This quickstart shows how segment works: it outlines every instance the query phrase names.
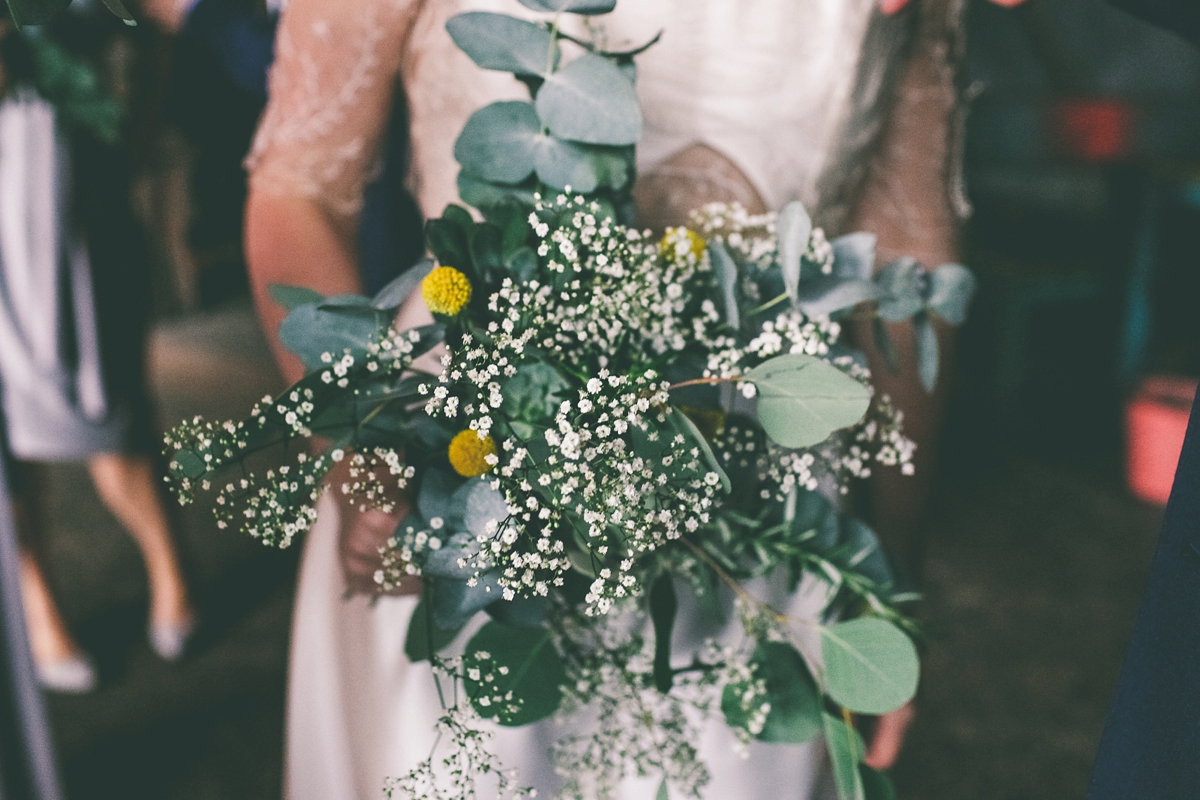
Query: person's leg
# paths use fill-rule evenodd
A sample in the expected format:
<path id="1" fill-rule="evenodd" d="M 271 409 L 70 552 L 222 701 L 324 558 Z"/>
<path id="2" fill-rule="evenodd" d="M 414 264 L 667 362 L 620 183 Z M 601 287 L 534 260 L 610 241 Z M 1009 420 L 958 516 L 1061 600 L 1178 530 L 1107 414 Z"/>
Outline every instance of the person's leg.
<path id="1" fill-rule="evenodd" d="M 157 625 L 185 625 L 192 619 L 192 609 L 187 589 L 174 545 L 171 538 L 169 520 L 159 491 L 156 471 L 152 459 L 145 455 L 109 453 L 93 456 L 88 463 L 89 471 L 100 498 L 126 529 L 140 549 L 147 569 L 151 596 L 150 621 Z"/>

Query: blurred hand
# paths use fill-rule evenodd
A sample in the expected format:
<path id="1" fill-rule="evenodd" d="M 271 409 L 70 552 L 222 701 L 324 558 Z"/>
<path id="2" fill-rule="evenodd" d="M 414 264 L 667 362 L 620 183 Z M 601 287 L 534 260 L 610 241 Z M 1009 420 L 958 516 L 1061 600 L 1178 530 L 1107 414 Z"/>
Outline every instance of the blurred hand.
<path id="1" fill-rule="evenodd" d="M 893 14 L 898 12 L 909 4 L 911 0 L 881 0 L 881 7 L 884 13 L 889 14 Z M 993 3 L 1005 7 L 1012 7 L 1021 4 L 1025 0 L 992 0 Z"/>
<path id="2" fill-rule="evenodd" d="M 360 510 L 359 504 L 342 493 L 341 486 L 347 476 L 341 464 L 329 477 L 329 490 L 337 498 L 340 514 L 338 552 L 345 579 L 348 593 L 374 595 L 382 593 L 381 588 L 375 581 L 375 573 L 383 566 L 379 550 L 394 533 L 399 522 L 409 511 L 409 499 L 406 493 L 399 495 L 393 512 L 388 513 L 375 509 Z M 398 587 L 385 594 L 396 596 L 415 594 L 421 591 L 420 577 L 405 576 Z"/>
<path id="3" fill-rule="evenodd" d="M 165 31 L 173 33 L 178 31 L 182 26 L 195 1 L 193 0 L 141 0 L 140 5 L 144 15 L 152 20 Z"/>
<path id="4" fill-rule="evenodd" d="M 908 730 L 915 716 L 915 705 L 911 702 L 894 711 L 879 717 L 864 759 L 866 765 L 877 770 L 886 770 L 891 768 L 895 762 L 903 745 Z"/>

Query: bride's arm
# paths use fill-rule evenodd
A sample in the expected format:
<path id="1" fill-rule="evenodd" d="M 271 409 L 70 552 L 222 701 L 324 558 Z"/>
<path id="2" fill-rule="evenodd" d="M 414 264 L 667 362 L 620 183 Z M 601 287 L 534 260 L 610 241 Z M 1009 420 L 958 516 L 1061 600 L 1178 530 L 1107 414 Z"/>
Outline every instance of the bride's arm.
<path id="1" fill-rule="evenodd" d="M 328 295 L 361 291 L 356 243 L 363 188 L 374 169 L 389 116 L 404 43 L 419 3 L 400 0 L 292 0 L 281 20 L 270 82 L 270 100 L 247 163 L 250 173 L 246 221 L 246 255 L 255 298 L 266 333 L 285 376 L 291 381 L 303 375 L 303 365 L 280 345 L 276 332 L 285 312 L 268 297 L 271 282 L 304 286 Z M 340 507 L 339 552 L 349 592 L 371 592 L 374 588 L 373 575 L 379 564 L 378 547 L 388 538 L 407 509 L 407 498 L 399 498 L 395 514 L 359 509 L 337 489 L 348 476 L 335 471 L 328 480 Z"/>

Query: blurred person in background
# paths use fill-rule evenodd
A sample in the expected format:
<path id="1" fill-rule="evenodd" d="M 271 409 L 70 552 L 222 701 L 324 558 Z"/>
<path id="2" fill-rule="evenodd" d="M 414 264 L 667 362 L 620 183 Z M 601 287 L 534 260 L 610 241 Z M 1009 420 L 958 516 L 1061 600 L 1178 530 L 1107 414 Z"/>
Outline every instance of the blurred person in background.
<path id="1" fill-rule="evenodd" d="M 127 162 L 116 144 L 122 132 L 120 105 L 97 78 L 94 65 L 111 56 L 111 41 L 125 26 L 103 13 L 85 21 L 71 15 L 31 35 L 18 32 L 7 18 L 0 22 L 0 333 L 0 392 L 6 447 L 21 538 L 22 589 L 31 647 L 41 682 L 51 690 L 86 692 L 97 683 L 95 667 L 73 638 L 52 595 L 44 568 L 43 463 L 85 461 L 99 497 L 134 539 L 145 561 L 150 586 L 149 637 L 153 649 L 166 660 L 179 659 L 196 621 L 162 500 L 152 408 L 144 386 L 144 339 L 150 303 L 143 239 L 129 208 Z"/>
<path id="2" fill-rule="evenodd" d="M 955 260 L 958 223 L 966 209 L 958 188 L 958 60 L 961 54 L 961 0 L 931 0 L 893 21 L 877 12 L 878 0 L 818 0 L 737 7 L 737 17 L 761 38 L 721 52 L 721 68 L 739 73 L 734 57 L 771 55 L 782 70 L 810 57 L 815 71 L 788 85 L 790 107 L 777 107 L 777 92 L 719 97 L 692 66 L 714 44 L 707 40 L 734 3 L 625 2 L 605 21 L 607 29 L 643 34 L 646 20 L 658 21 L 668 35 L 639 61 L 639 89 L 648 118 L 639 150 L 638 224 L 663 226 L 704 201 L 737 200 L 756 212 L 802 198 L 832 234 L 863 228 L 878 234 L 881 260 L 908 254 L 932 266 Z M 333 0 L 293 0 L 282 18 L 268 107 L 251 155 L 246 231 L 251 280 L 263 323 L 287 378 L 301 378 L 302 366 L 279 345 L 276 332 L 284 313 L 266 294 L 270 282 L 306 286 L 327 295 L 363 292 L 358 247 L 364 191 L 398 97 L 408 103 L 413 137 L 409 184 L 428 218 L 456 199 L 453 144 L 468 115 L 488 101 L 517 95 L 508 77 L 478 70 L 444 33 L 445 19 L 467 9 L 515 10 L 516 2 L 393 2 L 362 0 L 351 8 Z M 292 798 L 346 798 L 376 794 L 385 776 L 400 774 L 429 751 L 423 726 L 434 701 L 403 655 L 404 634 L 416 598 L 344 599 L 348 592 L 371 593 L 381 545 L 405 513 L 359 512 L 333 491 L 322 499 L 318 520 L 306 540 L 293 627 L 285 794 Z M 921 483 L 878 487 L 876 521 L 908 567 L 915 572 L 941 398 L 924 395 L 912 370 L 882 383 L 905 411 L 909 431 L 922 445 Z M 912 712 L 904 708 L 879 723 L 867 763 L 885 768 L 895 760 Z M 759 102 L 749 127 L 726 120 L 724 101 Z M 400 327 L 419 324 L 419 302 L 401 310 Z M 496 741 L 507 764 L 515 748 L 506 733 Z M 900 12 L 905 0 L 884 0 L 882 13 Z M 761 74 L 743 68 L 742 81 L 761 86 Z M 912 332 L 900 329 L 897 339 L 911 355 Z M 838 56 L 822 62 L 816 52 Z M 731 772 L 747 768 L 721 763 Z"/>

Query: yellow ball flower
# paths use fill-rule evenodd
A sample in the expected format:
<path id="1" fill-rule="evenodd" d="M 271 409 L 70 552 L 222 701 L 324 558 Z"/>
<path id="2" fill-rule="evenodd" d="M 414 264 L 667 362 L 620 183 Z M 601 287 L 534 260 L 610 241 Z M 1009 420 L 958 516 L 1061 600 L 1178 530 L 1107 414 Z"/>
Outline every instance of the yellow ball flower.
<path id="1" fill-rule="evenodd" d="M 660 252 L 663 257 L 671 260 L 685 256 L 689 251 L 697 260 L 702 257 L 707 247 L 705 239 L 695 232 L 685 227 L 668 227 L 664 236 L 659 243 Z"/>
<path id="2" fill-rule="evenodd" d="M 489 435 L 481 439 L 475 430 L 463 430 L 455 436 L 449 445 L 448 451 L 449 461 L 456 472 L 465 477 L 476 477 L 489 471 L 491 467 L 487 460 L 487 456 L 494 456 L 496 452 L 495 442 Z"/>
<path id="3" fill-rule="evenodd" d="M 424 279 L 421 285 L 422 296 L 430 312 L 451 316 L 456 315 L 471 300 L 472 286 L 467 277 L 457 269 L 447 266 L 441 266 L 432 270 Z"/>

